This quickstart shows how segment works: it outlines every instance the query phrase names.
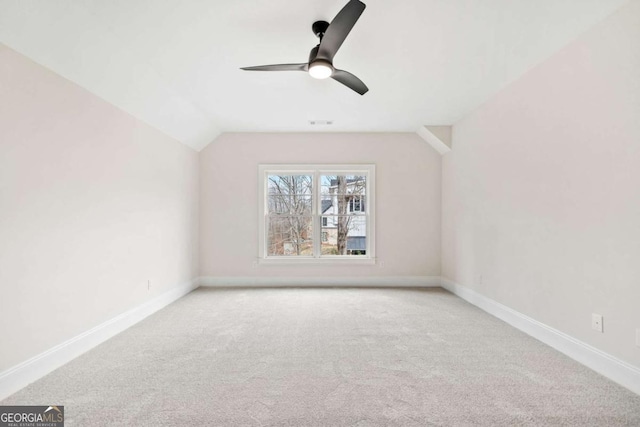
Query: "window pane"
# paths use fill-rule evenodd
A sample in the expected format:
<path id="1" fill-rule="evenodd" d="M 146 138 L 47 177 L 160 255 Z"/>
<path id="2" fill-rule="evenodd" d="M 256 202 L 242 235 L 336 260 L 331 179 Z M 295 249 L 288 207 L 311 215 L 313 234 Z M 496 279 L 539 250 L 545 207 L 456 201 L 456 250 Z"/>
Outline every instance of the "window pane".
<path id="1" fill-rule="evenodd" d="M 272 215 L 266 217 L 267 243 L 267 256 L 313 256 L 313 225 L 312 216 L 304 216 Z"/>
<path id="2" fill-rule="evenodd" d="M 313 177 L 309 175 L 272 175 L 268 175 L 267 192 L 267 213 L 273 213 L 295 215 L 311 215 L 312 211 L 312 203 Z"/>
<path id="3" fill-rule="evenodd" d="M 367 218 L 363 215 L 330 215 L 325 217 L 327 218 L 327 226 L 322 225 L 322 234 L 326 233 L 326 241 L 323 237 L 322 246 L 322 255 L 366 255 L 366 232 L 367 228 L 366 224 Z"/>
<path id="4" fill-rule="evenodd" d="M 321 175 L 321 183 L 322 213 L 338 215 L 342 215 L 354 212 L 364 212 L 364 198 L 366 187 L 366 177 L 354 175 Z"/>
<path id="5" fill-rule="evenodd" d="M 279 194 L 297 194 L 311 196 L 312 194 L 313 175 L 278 175 L 268 174 L 268 194 L 278 193 Z"/>
<path id="6" fill-rule="evenodd" d="M 365 195 L 366 180 L 366 176 L 352 175 L 321 175 L 321 190 L 322 194 L 358 194 Z"/>

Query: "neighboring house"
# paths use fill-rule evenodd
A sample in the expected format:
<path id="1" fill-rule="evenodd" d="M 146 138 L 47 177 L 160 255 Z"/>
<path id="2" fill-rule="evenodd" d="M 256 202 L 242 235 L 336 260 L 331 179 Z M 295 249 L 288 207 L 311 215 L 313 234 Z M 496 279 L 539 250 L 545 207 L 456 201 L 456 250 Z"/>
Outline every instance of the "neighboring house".
<path id="1" fill-rule="evenodd" d="M 342 221 L 348 228 L 346 246 L 346 255 L 366 255 L 366 216 L 365 212 L 366 206 L 364 184 L 361 177 L 353 179 L 348 179 L 346 185 L 346 193 L 341 198 L 347 205 Z M 321 219 L 323 252 L 337 251 L 338 235 L 338 227 L 340 219 L 338 206 L 339 200 L 337 179 L 331 179 L 326 193 L 322 195 L 322 215 Z"/>

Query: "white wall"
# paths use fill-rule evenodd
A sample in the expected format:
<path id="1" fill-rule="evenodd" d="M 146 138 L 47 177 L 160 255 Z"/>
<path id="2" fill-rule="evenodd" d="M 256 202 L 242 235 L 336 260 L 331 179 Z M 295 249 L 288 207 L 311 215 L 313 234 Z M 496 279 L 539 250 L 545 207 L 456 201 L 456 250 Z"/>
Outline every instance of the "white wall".
<path id="1" fill-rule="evenodd" d="M 198 262 L 198 154 L 190 149 L 0 44 L 0 338 L 0 372 L 9 368 L 197 276 Z M 146 290 L 150 278 L 151 290 Z"/>
<path id="2" fill-rule="evenodd" d="M 640 366 L 640 348 L 634 345 L 635 328 L 640 328 L 640 134 L 640 2 L 632 2 L 501 92 L 483 106 L 454 126 L 453 150 L 443 158 L 443 275 L 514 309 L 636 366 Z M 591 330 L 590 319 L 593 312 L 604 315 L 605 334 Z"/>
<path id="3" fill-rule="evenodd" d="M 201 215 L 201 275 L 224 277 L 311 277 L 348 276 L 371 277 L 398 276 L 440 276 L 440 222 L 441 158 L 431 147 L 414 134 L 339 134 L 321 133 L 295 134 L 265 134 L 239 133 L 222 135 L 200 153 L 201 181 L 200 185 Z M 333 265 L 311 266 L 293 266 L 255 265 L 258 254 L 258 167 L 260 163 L 273 164 L 372 163 L 376 165 L 376 254 L 379 262 L 375 265 L 339 266 Z"/>

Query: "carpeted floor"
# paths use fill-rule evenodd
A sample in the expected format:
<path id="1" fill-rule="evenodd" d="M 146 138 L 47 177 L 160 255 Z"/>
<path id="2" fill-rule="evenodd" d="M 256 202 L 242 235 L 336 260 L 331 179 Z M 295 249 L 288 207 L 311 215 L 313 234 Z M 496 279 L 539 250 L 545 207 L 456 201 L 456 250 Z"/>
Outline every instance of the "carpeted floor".
<path id="1" fill-rule="evenodd" d="M 0 404 L 64 404 L 68 426 L 360 426 L 465 426 L 561 425 L 584 426 L 640 426 L 640 397 L 441 289 L 213 289 L 201 288 L 7 399 Z"/>

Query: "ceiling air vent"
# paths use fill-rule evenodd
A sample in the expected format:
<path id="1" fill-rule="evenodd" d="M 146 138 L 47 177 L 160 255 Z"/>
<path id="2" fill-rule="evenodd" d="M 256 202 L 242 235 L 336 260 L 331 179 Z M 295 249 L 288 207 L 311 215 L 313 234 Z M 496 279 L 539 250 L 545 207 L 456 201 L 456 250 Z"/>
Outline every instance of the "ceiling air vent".
<path id="1" fill-rule="evenodd" d="M 333 124 L 333 120 L 309 120 L 309 124 L 312 125 L 321 125 L 326 126 L 331 125 Z"/>

